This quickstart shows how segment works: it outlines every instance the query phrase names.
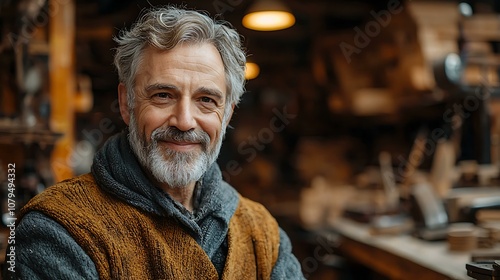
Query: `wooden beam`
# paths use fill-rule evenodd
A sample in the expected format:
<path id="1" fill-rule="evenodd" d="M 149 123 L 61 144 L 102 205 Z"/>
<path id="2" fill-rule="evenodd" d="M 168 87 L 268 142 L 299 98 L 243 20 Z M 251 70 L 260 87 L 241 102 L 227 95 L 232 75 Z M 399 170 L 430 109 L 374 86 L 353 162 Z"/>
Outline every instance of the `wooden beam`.
<path id="1" fill-rule="evenodd" d="M 57 142 L 52 155 L 51 163 L 56 182 L 73 176 L 73 169 L 74 163 L 71 157 L 74 145 L 74 127 L 75 119 L 73 102 L 76 88 L 74 51 L 75 47 L 75 5 L 74 0 L 50 0 L 49 4 L 54 12 L 50 16 L 49 21 L 50 37 L 49 41 L 50 49 L 49 59 L 50 63 L 50 78 L 51 114 L 51 127 L 53 131 L 63 133 L 63 137 Z"/>

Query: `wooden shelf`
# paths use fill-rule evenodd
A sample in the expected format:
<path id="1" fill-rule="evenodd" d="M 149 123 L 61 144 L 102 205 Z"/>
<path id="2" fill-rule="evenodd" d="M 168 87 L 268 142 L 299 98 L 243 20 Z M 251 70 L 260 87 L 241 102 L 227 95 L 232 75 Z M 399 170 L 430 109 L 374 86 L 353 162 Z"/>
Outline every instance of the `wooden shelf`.
<path id="1" fill-rule="evenodd" d="M 64 135 L 61 133 L 56 133 L 47 129 L 31 128 L 26 127 L 0 126 L 0 144 L 25 144 L 27 145 L 36 143 L 42 146 L 53 145 Z"/>

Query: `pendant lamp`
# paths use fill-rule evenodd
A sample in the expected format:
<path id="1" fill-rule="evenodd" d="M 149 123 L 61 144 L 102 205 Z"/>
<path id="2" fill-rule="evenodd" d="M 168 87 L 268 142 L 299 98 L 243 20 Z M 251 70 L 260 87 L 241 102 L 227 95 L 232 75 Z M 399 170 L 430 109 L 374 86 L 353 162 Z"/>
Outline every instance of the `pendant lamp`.
<path id="1" fill-rule="evenodd" d="M 249 9 L 243 18 L 242 22 L 245 27 L 253 30 L 262 31 L 272 31 L 285 29 L 293 26 L 295 22 L 295 18 L 288 7 L 280 0 L 256 0 Z"/>

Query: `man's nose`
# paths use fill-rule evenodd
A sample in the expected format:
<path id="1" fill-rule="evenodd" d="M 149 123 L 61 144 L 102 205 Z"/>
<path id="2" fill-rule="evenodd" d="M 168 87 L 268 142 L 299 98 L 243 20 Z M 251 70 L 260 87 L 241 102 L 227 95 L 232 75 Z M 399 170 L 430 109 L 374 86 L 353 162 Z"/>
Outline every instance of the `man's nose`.
<path id="1" fill-rule="evenodd" d="M 179 100 L 175 105 L 170 121 L 169 126 L 173 126 L 182 131 L 188 131 L 195 128 L 196 123 L 193 112 L 194 109 L 190 101 L 185 100 Z"/>

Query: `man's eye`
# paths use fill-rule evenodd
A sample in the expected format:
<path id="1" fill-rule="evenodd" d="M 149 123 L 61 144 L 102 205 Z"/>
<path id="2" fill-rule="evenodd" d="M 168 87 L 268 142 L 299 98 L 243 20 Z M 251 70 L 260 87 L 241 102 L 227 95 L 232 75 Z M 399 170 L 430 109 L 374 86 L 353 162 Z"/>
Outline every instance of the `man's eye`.
<path id="1" fill-rule="evenodd" d="M 205 103 L 215 103 L 215 102 L 212 98 L 206 97 L 201 97 L 200 100 Z"/>
<path id="2" fill-rule="evenodd" d="M 162 98 L 169 98 L 170 96 L 168 93 L 164 92 L 159 92 L 161 93 L 157 93 L 153 95 L 153 97 Z"/>

